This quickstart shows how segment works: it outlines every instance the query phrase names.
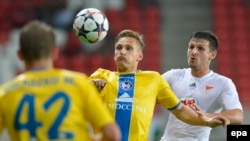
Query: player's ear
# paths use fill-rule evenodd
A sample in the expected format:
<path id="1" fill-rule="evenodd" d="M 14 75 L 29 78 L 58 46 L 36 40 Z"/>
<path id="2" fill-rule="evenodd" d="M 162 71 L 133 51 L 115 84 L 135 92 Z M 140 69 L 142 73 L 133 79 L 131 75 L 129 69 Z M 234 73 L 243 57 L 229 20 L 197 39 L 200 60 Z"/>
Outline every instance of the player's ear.
<path id="1" fill-rule="evenodd" d="M 217 55 L 217 50 L 214 51 L 213 50 L 210 58 L 211 59 L 215 59 Z"/>
<path id="2" fill-rule="evenodd" d="M 59 53 L 60 51 L 58 47 L 54 47 L 53 51 L 52 52 L 52 57 L 55 61 L 56 60 L 59 58 Z"/>
<path id="3" fill-rule="evenodd" d="M 23 55 L 20 49 L 17 50 L 17 55 L 19 59 L 23 61 L 24 60 Z"/>
<path id="4" fill-rule="evenodd" d="M 140 53 L 138 59 L 136 60 L 141 61 L 143 58 L 143 53 Z"/>

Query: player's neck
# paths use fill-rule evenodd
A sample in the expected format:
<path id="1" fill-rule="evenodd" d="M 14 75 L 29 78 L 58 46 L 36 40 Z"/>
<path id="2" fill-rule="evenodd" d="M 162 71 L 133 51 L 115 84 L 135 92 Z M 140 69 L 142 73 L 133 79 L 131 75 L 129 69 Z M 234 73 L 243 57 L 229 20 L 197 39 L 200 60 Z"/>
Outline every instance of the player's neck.
<path id="1" fill-rule="evenodd" d="M 26 62 L 25 65 L 26 71 L 36 70 L 47 69 L 53 68 L 53 62 L 51 60 L 47 59 L 43 59 L 29 63 Z"/>
<path id="2" fill-rule="evenodd" d="M 133 70 L 135 69 L 129 70 L 119 70 L 119 68 L 117 72 L 120 73 L 137 73 L 139 71 L 137 69 Z"/>
<path id="3" fill-rule="evenodd" d="M 117 67 L 117 72 L 122 73 L 134 73 L 138 71 L 137 68 L 138 67 L 125 68 L 127 67 Z"/>
<path id="4" fill-rule="evenodd" d="M 210 72 L 210 69 L 203 70 L 199 69 L 193 69 L 192 67 L 191 72 L 194 77 L 199 77 L 199 78 L 204 76 Z"/>

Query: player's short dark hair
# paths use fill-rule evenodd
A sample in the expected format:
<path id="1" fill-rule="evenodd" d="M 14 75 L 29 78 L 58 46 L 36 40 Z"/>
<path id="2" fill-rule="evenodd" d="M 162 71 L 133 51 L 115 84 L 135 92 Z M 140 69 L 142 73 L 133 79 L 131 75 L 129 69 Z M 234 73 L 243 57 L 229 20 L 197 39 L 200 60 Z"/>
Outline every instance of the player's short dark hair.
<path id="1" fill-rule="evenodd" d="M 213 32 L 209 31 L 199 31 L 192 33 L 192 34 L 190 38 L 191 40 L 191 38 L 204 39 L 208 41 L 209 41 L 211 51 L 212 50 L 217 50 L 219 45 L 219 41 L 218 38 Z"/>
<path id="2" fill-rule="evenodd" d="M 123 30 L 117 35 L 115 39 L 115 43 L 117 43 L 120 38 L 126 37 L 130 37 L 136 39 L 139 43 L 141 47 L 142 51 L 144 49 L 145 45 L 143 38 L 143 36 L 139 33 L 135 31 L 127 29 Z"/>
<path id="3" fill-rule="evenodd" d="M 35 20 L 28 23 L 21 29 L 20 38 L 20 50 L 22 53 L 25 60 L 25 61 L 30 62 L 43 58 L 48 57 L 54 48 L 55 46 L 55 35 L 51 27 L 45 23 L 37 20 Z"/>

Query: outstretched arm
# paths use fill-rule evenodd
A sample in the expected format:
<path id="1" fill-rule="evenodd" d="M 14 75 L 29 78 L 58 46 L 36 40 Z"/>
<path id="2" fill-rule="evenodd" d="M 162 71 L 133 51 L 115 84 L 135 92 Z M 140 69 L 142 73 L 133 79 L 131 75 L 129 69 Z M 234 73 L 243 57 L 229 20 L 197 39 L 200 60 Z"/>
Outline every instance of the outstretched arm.
<path id="1" fill-rule="evenodd" d="M 227 118 L 228 120 L 229 118 L 229 124 L 242 124 L 244 119 L 243 112 L 241 109 L 237 109 L 227 110 L 223 112 L 219 113 L 206 113 L 200 109 L 197 105 L 192 105 L 192 109 L 197 110 L 195 111 L 199 111 L 199 113 L 204 114 L 208 114 L 208 116 L 222 116 Z"/>
<path id="2" fill-rule="evenodd" d="M 225 127 L 229 124 L 229 120 L 225 117 L 221 115 L 212 115 L 201 113 L 189 107 L 182 104 L 176 109 L 170 111 L 179 119 L 186 123 L 193 125 L 201 126 L 205 126 L 214 127 L 222 125 Z"/>
<path id="3" fill-rule="evenodd" d="M 217 115 L 221 115 L 229 119 L 230 120 L 230 124 L 242 124 L 244 119 L 243 116 L 244 118 L 242 110 L 238 109 L 234 109 L 232 110 L 228 110 L 218 114 L 214 114 Z"/>

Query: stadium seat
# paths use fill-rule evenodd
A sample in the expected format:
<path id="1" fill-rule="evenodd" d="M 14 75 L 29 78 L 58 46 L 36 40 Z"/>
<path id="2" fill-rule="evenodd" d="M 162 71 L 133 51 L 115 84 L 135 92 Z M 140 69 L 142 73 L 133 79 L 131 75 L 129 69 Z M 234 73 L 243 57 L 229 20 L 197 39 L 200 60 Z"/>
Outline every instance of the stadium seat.
<path id="1" fill-rule="evenodd" d="M 141 18 L 141 14 L 140 9 L 139 9 L 135 7 L 126 7 L 123 12 L 124 16 L 124 20 L 125 24 L 124 23 L 124 28 L 130 29 L 138 31 L 141 31 L 141 26 L 143 22 L 141 24 L 141 20 L 144 20 L 142 19 Z"/>
<path id="2" fill-rule="evenodd" d="M 217 67 L 217 72 L 226 76 L 229 76 L 227 77 L 233 76 L 233 70 L 232 70 L 230 62 L 220 63 L 217 62 L 216 69 Z"/>
<path id="3" fill-rule="evenodd" d="M 69 63 L 69 59 L 65 56 L 63 55 L 61 51 L 60 52 L 59 57 L 55 60 L 54 64 L 56 68 L 62 68 L 69 69 L 70 68 Z"/>
<path id="4" fill-rule="evenodd" d="M 92 73 L 93 72 L 97 69 L 99 68 L 103 68 L 105 63 L 106 63 L 106 59 L 105 61 L 104 58 L 102 54 L 91 54 L 87 57 L 88 63 L 87 61 L 88 68 L 88 72 Z"/>
<path id="5" fill-rule="evenodd" d="M 116 67 L 113 54 L 108 54 L 110 55 L 105 56 L 105 61 L 104 65 L 105 63 L 105 68 L 110 69 L 108 70 L 116 71 Z"/>
<path id="6" fill-rule="evenodd" d="M 122 15 L 122 12 L 120 10 L 112 9 L 107 9 L 106 8 L 105 13 L 109 21 L 110 31 L 111 33 L 115 35 L 119 33 L 123 28 L 123 19 L 121 15 Z"/>
<path id="7" fill-rule="evenodd" d="M 158 8 L 154 6 L 148 6 L 148 8 L 147 6 L 142 14 L 144 14 L 144 16 L 146 20 L 146 21 L 150 21 L 151 22 L 147 22 L 145 23 L 155 22 L 159 22 L 160 18 L 160 12 Z"/>
<path id="8" fill-rule="evenodd" d="M 214 0 L 212 1 L 213 7 L 217 5 L 227 5 L 228 4 L 228 0 Z"/>
<path id="9" fill-rule="evenodd" d="M 126 4 L 125 3 L 125 7 L 128 7 L 139 8 L 138 5 L 139 7 L 138 2 L 139 4 L 139 0 L 125 0 Z"/>
<path id="10" fill-rule="evenodd" d="M 72 32 L 71 30 L 67 32 L 68 36 L 67 34 L 67 40 L 66 38 L 67 42 L 64 44 L 66 44 L 64 50 L 68 55 L 73 55 L 79 53 L 80 49 L 81 51 L 81 46 L 80 41 L 75 35 L 73 32 L 73 30 Z"/>
<path id="11" fill-rule="evenodd" d="M 230 77 L 235 83 L 241 100 L 244 105 L 248 104 L 250 106 L 249 102 L 250 98 L 248 94 L 250 90 L 250 66 L 249 68 L 250 57 L 249 55 L 250 51 L 249 47 L 250 42 L 249 38 L 250 20 L 250 10 L 249 6 L 244 5 L 245 0 L 213 0 L 213 23 L 215 32 L 219 37 L 220 41 L 220 45 L 219 50 L 221 52 L 217 58 L 217 71 L 220 73 Z"/>
<path id="12" fill-rule="evenodd" d="M 70 68 L 75 71 L 81 72 L 85 72 L 86 68 L 86 64 L 87 60 L 85 56 L 81 54 L 77 54 L 68 58 L 70 61 L 70 66 L 71 66 Z"/>

